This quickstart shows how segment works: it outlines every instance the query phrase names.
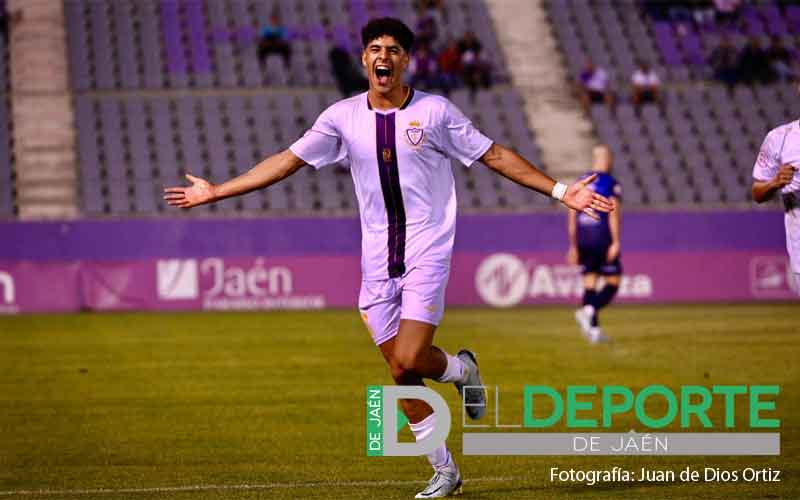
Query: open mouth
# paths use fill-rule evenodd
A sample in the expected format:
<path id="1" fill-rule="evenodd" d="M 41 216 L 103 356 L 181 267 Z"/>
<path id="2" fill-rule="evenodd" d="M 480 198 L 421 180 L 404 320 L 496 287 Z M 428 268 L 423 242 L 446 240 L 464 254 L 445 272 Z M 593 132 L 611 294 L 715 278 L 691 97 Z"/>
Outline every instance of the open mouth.
<path id="1" fill-rule="evenodd" d="M 375 66 L 375 75 L 377 79 L 378 84 L 383 86 L 388 85 L 392 74 L 392 70 L 390 66 L 381 64 Z"/>

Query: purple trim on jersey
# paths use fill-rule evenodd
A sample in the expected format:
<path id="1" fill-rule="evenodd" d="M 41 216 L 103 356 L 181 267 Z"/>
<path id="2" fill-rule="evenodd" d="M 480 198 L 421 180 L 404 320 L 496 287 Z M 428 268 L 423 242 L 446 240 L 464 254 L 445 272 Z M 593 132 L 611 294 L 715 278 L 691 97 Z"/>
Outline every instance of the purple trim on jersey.
<path id="1" fill-rule="evenodd" d="M 398 109 L 398 110 L 402 110 L 406 109 L 413 99 L 414 95 L 414 89 L 409 86 L 409 91 L 404 101 Z M 367 96 L 367 106 L 369 110 L 373 109 L 371 104 L 369 100 L 368 93 Z"/>
<path id="2" fill-rule="evenodd" d="M 405 252 L 406 228 L 406 219 L 401 190 L 397 160 L 395 133 L 395 112 L 384 115 L 376 112 L 376 150 L 382 191 L 387 213 L 388 225 L 388 273 L 390 278 L 396 278 L 402 276 L 405 272 L 404 256 Z"/>
<path id="3" fill-rule="evenodd" d="M 400 106 L 399 110 L 403 110 L 406 109 L 413 99 L 414 95 L 414 89 L 410 87 L 409 88 L 409 92 L 403 104 Z"/>

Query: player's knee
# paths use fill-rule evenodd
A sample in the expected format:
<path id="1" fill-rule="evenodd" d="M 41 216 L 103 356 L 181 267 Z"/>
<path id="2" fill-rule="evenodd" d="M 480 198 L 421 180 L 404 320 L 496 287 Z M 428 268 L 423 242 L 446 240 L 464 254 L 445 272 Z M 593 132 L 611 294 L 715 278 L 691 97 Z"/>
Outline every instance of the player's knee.
<path id="1" fill-rule="evenodd" d="M 412 380 L 414 377 L 414 372 L 403 365 L 399 363 L 395 362 L 390 365 L 391 374 L 394 381 L 399 385 L 404 385 L 412 382 Z"/>
<path id="2" fill-rule="evenodd" d="M 420 358 L 419 353 L 411 351 L 407 352 L 399 353 L 395 361 L 399 368 L 402 372 L 414 373 L 418 370 L 420 363 Z"/>

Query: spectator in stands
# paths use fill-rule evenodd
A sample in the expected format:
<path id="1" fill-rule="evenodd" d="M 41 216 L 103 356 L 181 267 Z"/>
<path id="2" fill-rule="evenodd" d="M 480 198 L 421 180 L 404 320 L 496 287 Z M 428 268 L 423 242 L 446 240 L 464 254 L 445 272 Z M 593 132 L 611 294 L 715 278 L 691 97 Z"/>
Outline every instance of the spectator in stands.
<path id="1" fill-rule="evenodd" d="M 333 44 L 328 56 L 334 78 L 336 80 L 338 89 L 343 96 L 347 97 L 368 90 L 368 81 L 359 68 L 354 64 L 353 60 L 347 50 L 339 44 Z M 329 34 L 328 39 L 332 38 Z"/>
<path id="2" fill-rule="evenodd" d="M 739 19 L 741 0 L 713 0 L 717 21 L 722 24 L 734 25 Z"/>
<path id="3" fill-rule="evenodd" d="M 633 103 L 638 108 L 643 104 L 649 102 L 659 102 L 661 81 L 657 73 L 645 62 L 639 62 L 631 78 Z"/>
<path id="4" fill-rule="evenodd" d="M 462 80 L 470 90 L 471 97 L 474 97 L 479 86 L 486 88 L 491 87 L 490 73 L 488 64 L 482 57 L 482 45 L 472 31 L 467 31 L 464 36 L 458 43 L 458 49 L 461 55 Z"/>
<path id="5" fill-rule="evenodd" d="M 449 39 L 443 51 L 439 54 L 438 63 L 442 86 L 445 95 L 448 95 L 451 89 L 456 88 L 459 84 L 459 76 L 461 73 L 461 56 L 458 49 L 458 45 L 455 40 Z"/>
<path id="6" fill-rule="evenodd" d="M 767 58 L 771 66 L 776 78 L 783 80 L 793 80 L 799 76 L 796 66 L 796 57 L 790 50 L 785 47 L 781 38 L 773 35 L 770 47 L 767 52 Z"/>
<path id="7" fill-rule="evenodd" d="M 728 37 L 723 37 L 718 45 L 712 52 L 709 59 L 713 72 L 713 77 L 717 80 L 725 84 L 731 89 L 739 82 L 739 64 L 738 66 L 739 56 L 737 50 Z"/>
<path id="8" fill-rule="evenodd" d="M 681 25 L 682 24 L 690 24 L 693 22 L 695 5 L 697 1 L 684 0 L 682 1 L 672 1 L 667 3 L 667 10 L 669 19 L 674 23 Z"/>
<path id="9" fill-rule="evenodd" d="M 6 0 L 0 0 L 0 34 L 7 43 L 8 38 L 9 20 L 7 9 Z"/>
<path id="10" fill-rule="evenodd" d="M 584 70 L 580 73 L 578 81 L 578 90 L 581 102 L 584 108 L 587 113 L 592 103 L 605 103 L 609 108 L 613 106 L 613 96 L 608 87 L 609 78 L 607 72 L 601 67 L 596 66 L 591 60 L 587 60 Z"/>
<path id="11" fill-rule="evenodd" d="M 269 24 L 262 29 L 258 50 L 258 56 L 260 60 L 265 61 L 268 56 L 272 54 L 279 54 L 282 58 L 287 69 L 290 67 L 291 49 L 289 44 L 287 31 L 280 21 L 278 14 L 271 15 Z"/>
<path id="12" fill-rule="evenodd" d="M 746 84 L 765 83 L 769 83 L 775 80 L 776 76 L 768 58 L 767 53 L 761 46 L 760 40 L 756 37 L 751 37 L 739 57 L 738 69 L 741 81 Z"/>
<path id="13" fill-rule="evenodd" d="M 442 1 L 430 0 L 422 0 L 418 6 L 418 16 L 416 36 L 416 41 L 419 45 L 426 44 L 433 47 L 438 37 L 438 33 L 442 23 L 444 9 Z"/>
<path id="14" fill-rule="evenodd" d="M 641 0 L 639 5 L 644 14 L 652 18 L 657 21 L 664 21 L 669 20 L 669 9 L 673 5 L 662 0 Z"/>
<path id="15" fill-rule="evenodd" d="M 7 46 L 8 42 L 9 32 L 13 25 L 19 22 L 22 18 L 22 10 L 17 10 L 11 13 L 7 9 L 7 0 L 0 0 L 0 33 Z"/>
<path id="16" fill-rule="evenodd" d="M 408 71 L 411 76 L 410 81 L 411 87 L 418 88 L 422 83 L 422 88 L 427 90 L 437 88 L 442 88 L 438 70 L 436 57 L 427 42 L 423 43 L 413 52 L 410 61 Z"/>
<path id="17" fill-rule="evenodd" d="M 431 17 L 421 17 L 418 22 L 416 28 L 421 37 L 416 41 L 420 44 L 424 44 L 431 45 L 435 43 L 437 36 L 437 26 L 435 20 Z"/>

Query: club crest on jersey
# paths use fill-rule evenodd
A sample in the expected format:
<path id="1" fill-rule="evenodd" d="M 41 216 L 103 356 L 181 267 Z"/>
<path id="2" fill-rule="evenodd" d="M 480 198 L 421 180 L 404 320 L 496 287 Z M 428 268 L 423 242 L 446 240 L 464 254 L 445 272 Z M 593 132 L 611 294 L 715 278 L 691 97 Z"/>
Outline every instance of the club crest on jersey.
<path id="1" fill-rule="evenodd" d="M 406 136 L 409 142 L 413 146 L 418 146 L 422 143 L 424 136 L 424 130 L 420 126 L 420 122 L 415 120 L 409 123 L 409 128 L 406 129 Z"/>

